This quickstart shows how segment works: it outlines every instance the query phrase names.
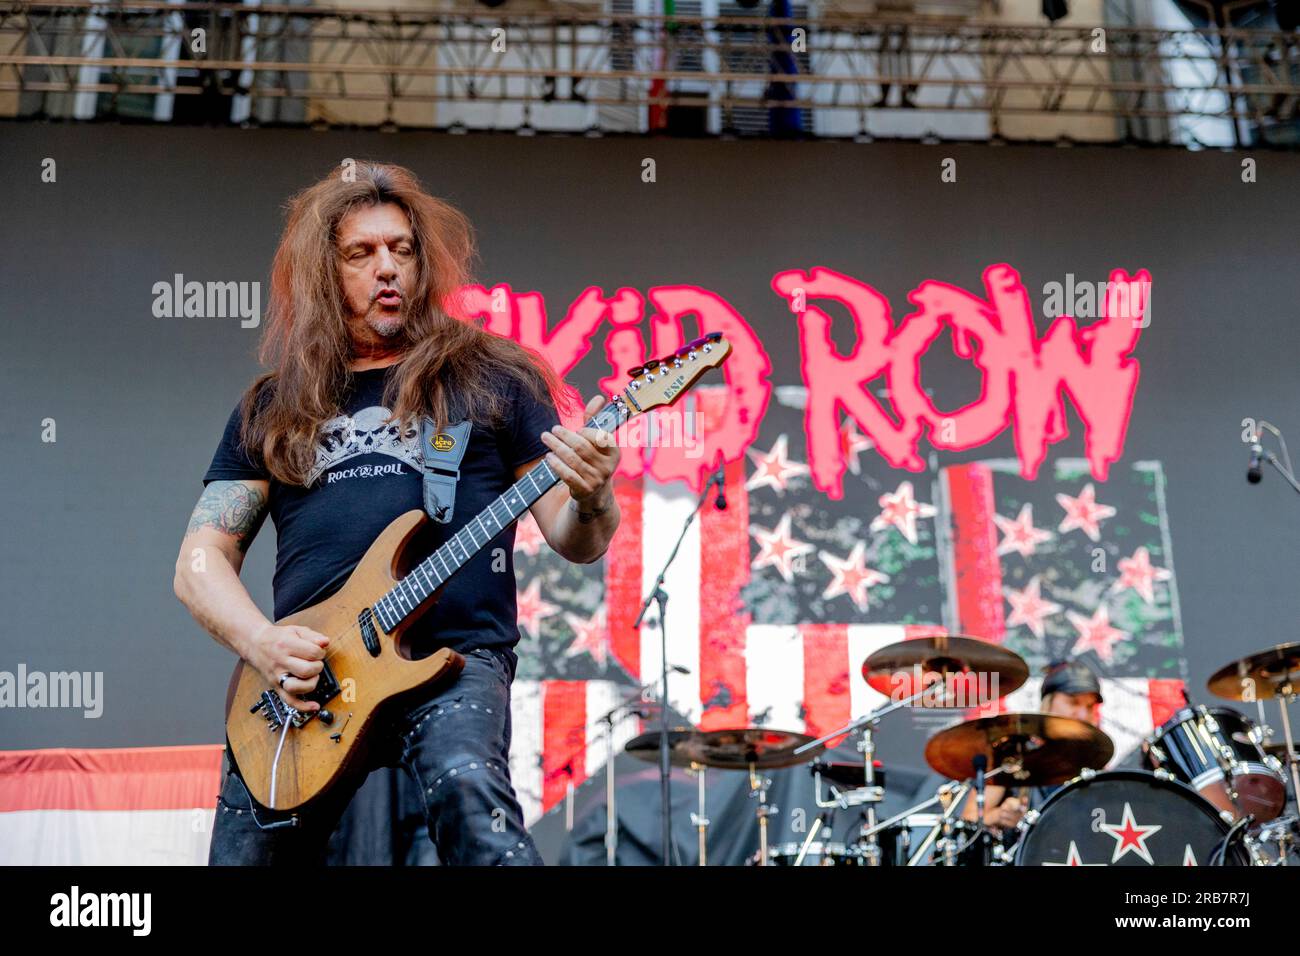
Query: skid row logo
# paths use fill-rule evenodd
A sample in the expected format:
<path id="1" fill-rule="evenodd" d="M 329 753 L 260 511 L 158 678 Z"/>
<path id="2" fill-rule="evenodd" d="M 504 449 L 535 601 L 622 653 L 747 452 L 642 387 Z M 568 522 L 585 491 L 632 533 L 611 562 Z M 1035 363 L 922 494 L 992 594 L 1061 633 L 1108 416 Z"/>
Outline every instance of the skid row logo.
<path id="1" fill-rule="evenodd" d="M 1113 270 L 1100 298 L 1081 293 L 1068 303 L 1062 288 L 1060 308 L 1078 305 L 1101 315 L 1082 328 L 1071 315 L 1059 315 L 1040 336 L 1029 295 L 1018 273 L 1006 263 L 986 267 L 980 295 L 934 279 L 924 281 L 907 296 L 915 309 L 896 322 L 889 301 L 871 285 L 828 268 L 785 270 L 774 274 L 769 284 L 790 312 L 806 399 L 804 425 L 812 485 L 832 499 L 841 499 L 849 457 L 843 438 L 846 416 L 892 468 L 924 471 L 923 439 L 936 449 L 961 451 L 983 446 L 1011 428 L 1023 478 L 1034 479 L 1050 446 L 1068 437 L 1066 397 L 1083 423 L 1085 453 L 1094 479 L 1103 480 L 1122 453 L 1140 370 L 1132 354 L 1146 323 L 1152 277 L 1145 271 Z M 772 394 L 772 363 L 765 347 L 743 315 L 720 294 L 692 285 L 657 286 L 645 293 L 625 287 L 608 296 L 598 286 L 585 289 L 552 327 L 542 297 L 501 286 L 463 288 L 453 311 L 538 352 L 564 377 L 593 351 L 596 333 L 606 326 L 603 348 L 611 373 L 598 383 L 607 395 L 626 387 L 631 369 L 679 350 L 690 339 L 685 324 L 725 335 L 733 349 L 723 368 L 725 402 L 713 402 L 698 388 L 682 400 L 705 416 L 699 448 L 645 445 L 642 453 L 623 455 L 617 475 L 632 479 L 647 473 L 660 483 L 683 479 L 697 492 L 720 455 L 727 462 L 739 460 L 755 438 Z M 956 353 L 983 373 L 981 393 L 968 403 L 952 410 L 935 407 L 921 379 L 921 360 L 947 330 Z M 789 341 L 766 343 L 779 350 L 791 349 Z M 641 328 L 649 317 L 649 342 Z"/>

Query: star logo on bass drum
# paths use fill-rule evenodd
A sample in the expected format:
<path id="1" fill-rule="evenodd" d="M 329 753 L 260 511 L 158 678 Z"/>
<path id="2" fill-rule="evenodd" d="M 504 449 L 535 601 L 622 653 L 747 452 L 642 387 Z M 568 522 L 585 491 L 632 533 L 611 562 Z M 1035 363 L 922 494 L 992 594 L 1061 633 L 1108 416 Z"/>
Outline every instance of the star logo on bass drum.
<path id="1" fill-rule="evenodd" d="M 1163 828 L 1162 825 L 1148 825 L 1144 827 L 1138 826 L 1133 815 L 1130 803 L 1125 801 L 1121 824 L 1100 823 L 1099 829 L 1116 839 L 1117 843 L 1112 857 L 1111 864 L 1117 863 L 1125 854 L 1132 852 L 1150 865 L 1155 865 L 1145 841 Z"/>
<path id="2" fill-rule="evenodd" d="M 1042 866 L 1068 866 L 1072 867 L 1087 866 L 1103 866 L 1107 864 L 1099 863 L 1084 863 L 1075 841 L 1071 840 L 1068 848 L 1066 860 L 1063 862 L 1057 862 L 1047 861 L 1043 862 Z"/>

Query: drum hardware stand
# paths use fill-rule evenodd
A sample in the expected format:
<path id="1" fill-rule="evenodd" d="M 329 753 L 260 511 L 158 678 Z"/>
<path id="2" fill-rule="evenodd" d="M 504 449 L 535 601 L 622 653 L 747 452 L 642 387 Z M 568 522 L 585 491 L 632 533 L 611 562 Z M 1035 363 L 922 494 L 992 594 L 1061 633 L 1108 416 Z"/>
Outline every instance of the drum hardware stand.
<path id="1" fill-rule="evenodd" d="M 883 717 L 922 698 L 935 686 L 946 689 L 945 682 L 937 682 L 901 700 L 891 702 L 876 709 L 833 732 L 795 749 L 792 753 L 799 754 L 819 746 L 837 737 L 861 730 L 857 748 L 863 754 L 864 764 L 864 794 L 857 802 L 866 804 L 866 820 L 861 837 L 866 841 L 864 851 L 868 867 L 881 864 L 881 852 L 876 835 L 880 829 L 877 825 L 875 804 L 884 798 L 882 789 L 875 786 L 874 750 L 874 727 Z"/>
<path id="2" fill-rule="evenodd" d="M 971 782 L 963 782 L 951 797 L 941 814 L 939 819 L 923 839 L 907 862 L 907 866 L 919 866 L 929 852 L 932 845 L 937 847 L 944 866 L 956 866 L 959 847 L 953 833 L 953 815 L 959 811 L 972 787 Z M 945 799 L 942 794 L 934 798 L 938 800 Z M 978 826 L 983 826 L 982 817 Z"/>
<path id="3" fill-rule="evenodd" d="M 887 829 L 923 811 L 937 803 L 947 801 L 943 816 L 949 818 L 948 828 L 951 829 L 951 814 L 963 804 L 972 786 L 969 782 L 951 781 L 940 786 L 936 795 L 864 830 L 862 837 L 875 841 L 877 833 Z M 909 859 L 906 866 L 918 866 L 945 825 L 942 820 L 937 822 Z M 853 794 L 846 795 L 851 801 Z"/>
<path id="4" fill-rule="evenodd" d="M 750 797 L 757 799 L 756 815 L 759 823 L 760 849 L 759 866 L 768 866 L 768 817 L 778 812 L 778 808 L 774 805 L 769 805 L 766 800 L 767 791 L 772 782 L 771 778 L 762 775 L 757 772 L 755 765 L 751 763 L 749 767 Z"/>
<path id="5" fill-rule="evenodd" d="M 702 867 L 707 865 L 707 832 L 710 822 L 705 813 L 706 799 L 705 779 L 706 767 L 693 761 L 688 771 L 696 775 L 698 779 L 698 812 L 691 812 L 691 822 L 698 830 L 698 865 Z"/>
<path id="6" fill-rule="evenodd" d="M 1300 811 L 1300 772 L 1298 772 L 1295 751 L 1295 743 L 1292 732 L 1288 709 L 1289 704 L 1294 701 L 1295 693 L 1289 674 L 1278 687 L 1276 693 L 1278 700 L 1287 751 L 1287 761 L 1293 788 L 1293 797 L 1298 811 Z"/>
<path id="7" fill-rule="evenodd" d="M 802 866 L 806 855 L 808 851 L 823 826 L 830 828 L 830 820 L 833 816 L 834 811 L 832 803 L 831 808 L 823 810 L 817 817 L 807 836 L 801 845 L 793 866 Z M 824 805 L 818 801 L 818 806 Z"/>

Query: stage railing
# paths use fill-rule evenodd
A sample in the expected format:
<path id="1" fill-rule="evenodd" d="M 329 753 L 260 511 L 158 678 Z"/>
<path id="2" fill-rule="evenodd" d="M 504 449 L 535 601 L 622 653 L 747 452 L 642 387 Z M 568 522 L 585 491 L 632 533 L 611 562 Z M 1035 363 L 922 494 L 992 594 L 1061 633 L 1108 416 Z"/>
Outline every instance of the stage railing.
<path id="1" fill-rule="evenodd" d="M 1099 138 L 1177 141 L 1180 121 L 1215 120 L 1232 124 L 1233 132 L 1296 127 L 1300 92 L 1300 34 L 1236 29 L 1167 30 L 1127 26 L 1028 26 L 954 17 L 823 17 L 780 21 L 761 16 L 666 17 L 561 8 L 509 15 L 480 8 L 463 11 L 132 1 L 106 3 L 39 1 L 0 5 L 0 94 L 10 93 L 11 116 L 179 118 L 176 98 L 192 98 L 185 115 L 210 122 L 279 121 L 345 125 L 646 131 L 657 108 L 710 110 L 703 132 L 742 132 L 769 109 L 802 110 L 801 128 L 821 135 L 865 134 L 869 114 L 925 111 L 938 138 L 1000 137 L 1014 117 L 1110 119 Z M 943 114 L 981 116 L 972 133 L 949 136 Z M 772 66 L 783 51 L 799 65 L 797 77 Z M 796 29 L 792 46 L 783 28 Z"/>

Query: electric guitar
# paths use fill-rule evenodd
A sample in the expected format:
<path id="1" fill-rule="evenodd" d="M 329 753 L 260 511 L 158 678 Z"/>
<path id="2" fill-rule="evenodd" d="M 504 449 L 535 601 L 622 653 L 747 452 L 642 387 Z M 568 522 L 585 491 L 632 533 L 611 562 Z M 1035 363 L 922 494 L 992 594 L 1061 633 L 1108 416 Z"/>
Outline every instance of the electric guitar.
<path id="1" fill-rule="evenodd" d="M 458 675 L 465 664 L 462 656 L 447 647 L 419 660 L 413 660 L 403 634 L 436 603 L 441 588 L 468 561 L 560 481 L 545 460 L 520 479 L 414 568 L 406 557 L 407 547 L 430 519 L 419 508 L 397 517 L 374 541 L 341 589 L 324 601 L 281 619 L 279 625 L 303 625 L 332 638 L 316 688 L 302 697 L 319 703 L 322 710 L 306 713 L 288 705 L 254 668 L 241 661 L 232 675 L 226 702 L 226 734 L 231 754 L 255 800 L 267 808 L 292 811 L 320 797 L 362 754 L 366 735 L 384 706 Z M 612 431 L 635 415 L 673 403 L 707 371 L 720 366 L 732 349 L 720 333 L 710 333 L 671 355 L 632 370 L 629 385 L 594 416 L 587 426 Z"/>

